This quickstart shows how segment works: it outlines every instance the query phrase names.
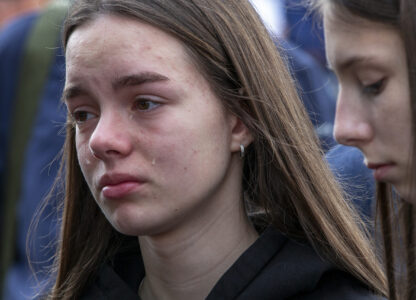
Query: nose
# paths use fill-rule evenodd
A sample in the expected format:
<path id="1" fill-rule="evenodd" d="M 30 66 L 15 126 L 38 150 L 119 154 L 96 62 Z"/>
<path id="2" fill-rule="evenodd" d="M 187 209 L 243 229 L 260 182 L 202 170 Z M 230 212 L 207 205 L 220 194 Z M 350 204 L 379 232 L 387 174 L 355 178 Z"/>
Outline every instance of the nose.
<path id="1" fill-rule="evenodd" d="M 345 145 L 359 147 L 373 138 L 373 132 L 370 119 L 365 106 L 360 103 L 361 99 L 354 98 L 356 99 L 346 98 L 341 89 L 338 96 L 337 104 L 334 128 L 334 137 L 337 142 Z"/>
<path id="2" fill-rule="evenodd" d="M 106 114 L 102 114 L 89 140 L 89 147 L 92 154 L 97 158 L 103 160 L 107 160 L 113 158 L 127 156 L 132 150 L 132 142 L 128 132 L 128 124 L 124 123 L 125 118 L 113 111 Z"/>

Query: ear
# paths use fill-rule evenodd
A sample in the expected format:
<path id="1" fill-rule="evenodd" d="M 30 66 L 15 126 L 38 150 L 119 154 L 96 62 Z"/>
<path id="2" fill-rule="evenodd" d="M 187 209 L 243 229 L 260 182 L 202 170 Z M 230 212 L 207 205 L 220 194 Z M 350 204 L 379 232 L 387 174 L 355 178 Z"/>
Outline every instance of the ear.
<path id="1" fill-rule="evenodd" d="M 251 133 L 241 119 L 234 115 L 230 115 L 231 140 L 230 141 L 230 151 L 233 152 L 240 152 L 240 145 L 243 145 L 245 148 L 252 143 L 253 139 L 253 137 Z"/>

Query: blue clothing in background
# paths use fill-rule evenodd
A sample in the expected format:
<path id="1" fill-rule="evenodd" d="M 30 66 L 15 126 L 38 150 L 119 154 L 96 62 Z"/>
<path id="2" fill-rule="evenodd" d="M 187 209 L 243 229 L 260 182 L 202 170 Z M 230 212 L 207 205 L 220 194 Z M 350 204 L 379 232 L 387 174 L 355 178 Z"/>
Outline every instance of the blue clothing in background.
<path id="1" fill-rule="evenodd" d="M 372 171 L 365 166 L 363 154 L 357 148 L 340 145 L 337 145 L 326 153 L 326 158 L 332 171 L 344 189 L 350 197 L 354 205 L 360 214 L 370 220 L 374 218 L 375 214 L 375 182 Z"/>
<path id="2" fill-rule="evenodd" d="M 64 142 L 63 125 L 65 121 L 66 113 L 64 107 L 59 103 L 64 83 L 64 57 L 58 43 L 55 50 L 55 60 L 50 70 L 46 84 L 43 88 L 32 131 L 25 151 L 20 188 L 20 196 L 17 203 L 16 228 L 16 239 L 14 263 L 7 273 L 3 291 L 3 300 L 31 299 L 35 293 L 39 291 L 39 284 L 42 285 L 46 280 L 45 269 L 51 265 L 51 258 L 53 257 L 57 235 L 56 199 L 52 198 L 51 204 L 47 206 L 40 219 L 38 227 L 31 238 L 30 256 L 33 262 L 34 270 L 38 277 L 39 283 L 35 280 L 27 262 L 26 239 L 33 215 L 50 190 L 57 173 L 59 162 L 58 156 Z M 19 73 L 26 42 L 34 23 L 39 15 L 35 13 L 31 13 L 15 20 L 0 31 L 0 183 L 4 184 L 5 172 L 12 122 L 12 118 L 15 113 L 14 104 L 19 86 Z M 5 186 L 0 186 L 0 192 L 4 195 Z"/>
<path id="3" fill-rule="evenodd" d="M 314 57 L 321 66 L 326 66 L 326 60 L 323 29 L 316 16 L 310 13 L 304 3 L 304 0 L 280 0 L 284 1 L 286 14 L 286 24 L 287 28 L 285 37 L 295 45 L 301 48 Z"/>
<path id="4" fill-rule="evenodd" d="M 288 41 L 280 40 L 279 45 L 287 59 L 290 71 L 292 75 L 295 79 L 299 94 L 302 101 L 314 126 L 315 130 L 319 137 L 324 151 L 326 151 L 336 144 L 333 135 L 333 126 L 335 117 L 336 101 L 336 91 L 330 74 L 320 65 L 316 61 L 312 56 L 295 45 Z"/>
<path id="5" fill-rule="evenodd" d="M 21 20 L 10 24 L 2 30 L 0 30 L 0 109 L 0 183 L 4 182 L 3 177 L 5 174 L 7 151 L 7 143 L 10 131 L 9 128 L 11 122 L 13 102 L 12 99 L 15 99 L 18 73 L 23 52 L 23 46 L 30 29 L 36 18 L 36 14 L 30 14 L 21 18 Z"/>

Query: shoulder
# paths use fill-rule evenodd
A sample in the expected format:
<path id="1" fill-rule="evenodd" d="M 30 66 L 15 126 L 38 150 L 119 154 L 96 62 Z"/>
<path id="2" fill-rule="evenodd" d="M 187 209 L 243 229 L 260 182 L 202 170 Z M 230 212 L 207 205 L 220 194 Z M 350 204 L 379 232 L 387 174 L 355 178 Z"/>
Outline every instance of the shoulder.
<path id="1" fill-rule="evenodd" d="M 240 294 L 236 299 L 306 299 L 310 300 L 317 299 L 321 300 L 330 299 L 350 300 L 369 299 L 379 299 L 370 292 L 365 285 L 348 273 L 341 270 L 335 265 L 319 256 L 315 250 L 309 245 L 291 240 L 276 233 L 274 233 L 276 239 L 280 240 L 278 249 L 271 258 L 257 274 L 253 277 L 251 281 Z M 252 256 L 253 261 L 259 258 Z"/>
<path id="2" fill-rule="evenodd" d="M 145 274 L 144 266 L 141 257 L 137 238 L 129 237 L 125 237 L 123 245 L 114 257 L 101 265 L 90 284 L 88 284 L 81 294 L 80 300 L 92 300 L 96 299 L 119 300 L 139 300 L 139 298 L 136 291 L 138 290 L 140 281 L 142 280 Z"/>
<path id="3" fill-rule="evenodd" d="M 275 267 L 272 271 L 283 283 L 281 288 L 286 291 L 288 298 L 292 299 L 317 300 L 328 300 L 332 299 L 343 300 L 378 299 L 382 299 L 373 294 L 363 283 L 348 273 L 340 269 L 330 262 L 321 257 L 311 246 L 288 240 L 285 246 L 281 251 L 279 257 L 276 257 L 276 265 L 280 265 L 279 269 Z M 280 259 L 284 261 L 279 263 Z M 283 270 L 280 266 L 284 266 Z"/>
<path id="4" fill-rule="evenodd" d="M 383 297 L 376 295 L 369 291 L 367 287 L 362 284 L 361 282 L 354 278 L 350 274 L 337 270 L 331 270 L 324 273 L 313 290 L 300 294 L 292 298 L 294 300 L 330 300 L 334 299 L 341 300 L 362 300 L 366 299 L 371 300 L 383 300 Z"/>
<path id="5" fill-rule="evenodd" d="M 118 299 L 129 300 L 138 300 L 140 299 L 134 291 L 116 272 L 113 268 L 108 265 L 103 265 L 94 281 L 89 285 L 87 287 L 81 295 L 80 300 L 88 300 L 101 299 L 114 300 Z"/>

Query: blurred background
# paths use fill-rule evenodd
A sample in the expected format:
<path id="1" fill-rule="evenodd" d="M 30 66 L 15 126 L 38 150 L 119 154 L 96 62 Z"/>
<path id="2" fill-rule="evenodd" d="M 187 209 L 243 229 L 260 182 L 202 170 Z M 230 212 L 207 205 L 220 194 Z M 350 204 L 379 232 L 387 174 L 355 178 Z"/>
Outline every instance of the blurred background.
<path id="1" fill-rule="evenodd" d="M 5 23 L 9 21 L 15 17 L 21 14 L 32 11 L 38 9 L 44 5 L 44 4 L 50 0 L 0 0 L 0 27 L 2 27 Z"/>

